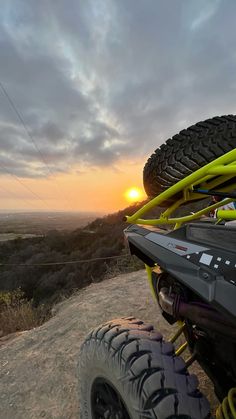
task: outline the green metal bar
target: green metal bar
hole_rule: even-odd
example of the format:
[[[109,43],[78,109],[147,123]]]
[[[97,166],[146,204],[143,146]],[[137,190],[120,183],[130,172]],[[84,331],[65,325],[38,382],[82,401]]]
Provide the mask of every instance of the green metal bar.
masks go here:
[[[203,189],[213,189],[219,185],[222,184],[222,177],[220,176],[216,177],[212,175],[210,176],[208,176],[206,180],[210,179],[211,178],[213,180],[206,182],[204,179],[204,181],[199,187]],[[227,175],[229,176],[224,176],[224,182],[226,182],[232,178],[234,176],[230,175]]]
[[[206,180],[206,176],[208,176],[210,170],[216,168],[218,176],[220,168],[225,168],[224,164],[231,164],[235,165],[234,170],[236,175],[236,149],[234,149],[201,168],[165,191],[150,201],[134,214],[126,217],[126,221],[130,223],[138,223],[146,225],[169,224],[186,222],[195,219],[213,209],[222,205],[222,204],[215,207],[211,206],[200,211],[195,214],[183,217],[168,219],[169,215],[185,201],[194,200],[203,196],[191,193],[192,185],[201,183],[201,180]],[[182,192],[184,196],[162,214],[159,219],[153,220],[145,220],[140,217],[156,206],[174,195],[178,194],[178,193]],[[227,178],[222,175],[221,178],[221,184]],[[226,202],[233,202],[231,200]],[[206,186],[209,188],[210,185]]]
[[[185,327],[185,323],[183,322],[176,332],[171,338],[169,341],[169,342],[174,343],[179,337],[183,332]]]
[[[218,186],[218,184],[222,183],[222,181],[220,177],[215,178],[215,177],[212,173],[212,175],[205,176],[207,177],[201,181],[204,182],[205,182],[200,186],[204,188],[206,184],[206,188],[208,186],[209,189]],[[235,160],[234,162],[228,164],[228,166],[235,165],[236,165],[236,164]],[[211,183],[207,182],[210,178],[213,178],[213,182]],[[226,181],[232,178],[232,174],[231,176],[229,175],[226,180]],[[221,167],[225,167],[223,166],[221,165]],[[233,173],[235,173],[234,170]],[[211,168],[210,171],[212,170]],[[210,185],[212,186],[209,186]]]
[[[236,220],[236,210],[220,210],[220,208],[217,212],[217,218],[221,219],[230,220]]]
[[[182,198],[178,200],[172,205],[168,208],[161,214],[163,218],[167,218],[181,205],[186,201],[184,200],[186,199]]]
[[[213,175],[208,175],[204,177],[201,179],[202,184],[201,182],[201,186],[202,185],[206,183],[209,179],[215,179],[215,176]],[[193,185],[194,187],[196,184],[200,184],[199,183],[198,179]]]
[[[209,174],[216,175],[232,174],[236,175],[236,167],[235,165],[231,165],[227,166],[220,165],[209,169],[208,172]]]
[[[158,219],[136,219],[131,223],[137,224],[150,225],[155,226],[159,224],[175,224],[177,223],[181,225],[183,222],[187,222],[192,221],[199,218],[199,217],[208,213],[212,210],[216,209],[222,206],[222,201],[207,207],[193,214],[181,217],[175,218],[169,218],[171,219],[161,217]],[[228,199],[225,199],[223,205],[227,204],[233,201],[234,200],[230,198],[226,198]]]
[[[152,297],[153,295],[155,302],[156,300],[156,295],[153,287],[152,276],[152,268],[149,266],[145,264],[145,268],[147,273],[148,279],[148,280],[152,294]]]
[[[175,355],[178,356],[183,353],[188,346],[187,340],[186,342],[181,345],[175,352]]]

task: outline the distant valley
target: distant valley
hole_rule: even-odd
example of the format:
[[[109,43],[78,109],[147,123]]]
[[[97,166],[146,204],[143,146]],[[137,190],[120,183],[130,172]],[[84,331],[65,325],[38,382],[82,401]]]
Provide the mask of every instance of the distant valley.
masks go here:
[[[14,213],[2,212],[0,215],[0,241],[12,240],[18,237],[24,238],[28,238],[40,235],[43,235],[52,230],[63,231],[72,231],[85,226],[101,215],[101,213],[89,212],[18,212]]]

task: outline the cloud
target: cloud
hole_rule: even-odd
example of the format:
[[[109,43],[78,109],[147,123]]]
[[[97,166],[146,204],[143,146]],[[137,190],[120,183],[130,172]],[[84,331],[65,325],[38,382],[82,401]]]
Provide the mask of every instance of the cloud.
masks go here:
[[[170,0],[151,0],[147,3],[140,0],[126,0],[112,1],[104,0],[40,2],[31,2],[27,0],[3,0],[1,4],[0,46],[1,56],[0,80],[20,112],[37,146],[33,144],[4,95],[0,91],[0,144],[1,148],[0,173],[4,173],[2,165],[19,176],[44,177],[49,175],[47,165],[51,173],[68,172],[81,173],[84,167],[96,167],[119,166],[119,161],[126,159],[143,159],[169,137],[189,125],[214,115],[235,112],[235,74],[236,66],[234,18],[236,7],[235,2],[228,2],[226,8],[223,1],[206,1],[197,3],[193,0],[174,2]]]
[[[204,24],[208,23],[208,21],[216,12],[220,3],[220,0],[202,0],[195,3],[193,11],[195,16],[190,26],[192,30],[198,29],[198,28]]]

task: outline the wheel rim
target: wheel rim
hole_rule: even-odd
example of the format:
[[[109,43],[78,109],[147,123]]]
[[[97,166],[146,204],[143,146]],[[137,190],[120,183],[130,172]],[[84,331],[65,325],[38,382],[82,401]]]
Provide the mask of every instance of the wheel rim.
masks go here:
[[[92,388],[91,397],[92,415],[93,419],[131,419],[128,413],[124,403],[120,395],[108,381],[102,378],[97,378],[93,384]]]

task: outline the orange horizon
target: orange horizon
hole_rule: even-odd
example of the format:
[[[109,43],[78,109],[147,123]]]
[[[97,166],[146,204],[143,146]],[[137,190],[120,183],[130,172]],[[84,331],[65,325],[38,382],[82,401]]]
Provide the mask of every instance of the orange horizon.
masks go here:
[[[59,175],[46,179],[19,179],[24,183],[25,187],[14,179],[9,176],[2,176],[0,180],[1,206],[0,210],[13,211],[71,211],[100,212],[104,213],[113,212],[124,208],[132,203],[125,194],[129,188],[135,187],[141,189],[141,197],[137,200],[142,200],[146,197],[142,183],[142,174],[143,162],[136,163],[122,162],[118,168],[98,168],[79,174],[67,174]],[[30,191],[36,193],[34,195]]]

